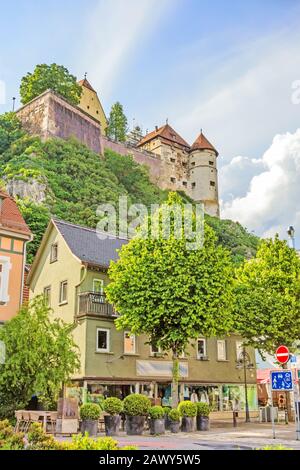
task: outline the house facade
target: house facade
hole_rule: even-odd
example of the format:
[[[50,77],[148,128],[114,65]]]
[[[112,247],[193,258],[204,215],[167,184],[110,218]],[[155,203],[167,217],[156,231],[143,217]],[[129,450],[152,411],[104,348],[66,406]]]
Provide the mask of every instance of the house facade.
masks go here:
[[[171,386],[172,364],[171,355],[149,345],[146,337],[132,335],[130,331],[117,331],[114,322],[118,315],[112,305],[107,302],[105,295],[105,288],[109,281],[107,270],[111,260],[117,260],[117,251],[127,240],[113,237],[104,239],[99,239],[95,230],[57,220],[51,220],[29,275],[30,296],[44,295],[52,309],[52,315],[74,325],[74,338],[80,350],[80,369],[73,378],[69,393],[116,396],[123,397],[131,393],[138,392],[149,396],[157,403],[165,405],[171,404]],[[197,340],[193,341],[180,361],[179,395],[182,400],[189,398],[195,390],[199,400],[208,401],[212,406],[216,417],[232,417],[232,408],[239,407],[242,411],[245,407],[244,379],[243,371],[236,366],[242,345],[241,337],[233,336],[222,338],[206,338],[200,336]],[[257,415],[256,373],[254,369],[247,372],[248,396],[251,413]],[[254,352],[250,348],[249,353],[254,365],[255,359]]]
[[[4,323],[14,317],[21,307],[23,300],[23,289],[26,255],[26,245],[32,239],[32,235],[21,214],[15,201],[4,191],[0,191],[0,323]]]

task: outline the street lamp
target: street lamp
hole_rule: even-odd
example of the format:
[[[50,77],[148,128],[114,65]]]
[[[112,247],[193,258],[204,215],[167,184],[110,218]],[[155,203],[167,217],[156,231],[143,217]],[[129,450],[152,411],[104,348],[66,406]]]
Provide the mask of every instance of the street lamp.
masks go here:
[[[244,373],[244,377],[245,397],[245,402],[246,422],[249,423],[250,421],[250,417],[249,408],[248,397],[247,376],[247,370],[252,370],[254,369],[254,365],[251,361],[250,357],[245,348],[244,346],[243,348],[239,355],[236,368],[237,367],[239,369],[243,369]]]
[[[287,233],[289,237],[291,244],[291,248],[295,249],[295,230],[293,226],[289,226],[287,230]]]

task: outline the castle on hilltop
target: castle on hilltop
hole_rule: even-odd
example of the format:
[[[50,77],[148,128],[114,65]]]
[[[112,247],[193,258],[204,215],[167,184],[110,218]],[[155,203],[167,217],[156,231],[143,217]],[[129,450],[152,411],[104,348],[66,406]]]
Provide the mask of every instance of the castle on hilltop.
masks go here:
[[[124,143],[112,141],[105,134],[107,119],[97,93],[86,78],[78,83],[84,88],[79,106],[73,106],[62,97],[51,90],[47,90],[17,111],[17,115],[28,132],[44,139],[55,137],[66,139],[73,136],[97,153],[102,154],[106,147],[125,156],[131,155],[135,161],[148,167],[150,179],[161,188],[170,190],[183,191],[196,202],[203,202],[206,213],[219,217],[218,179],[217,164],[218,152],[201,131],[194,143],[190,146],[168,123],[161,127],[156,127],[154,131],[149,133],[136,142],[130,140]]]

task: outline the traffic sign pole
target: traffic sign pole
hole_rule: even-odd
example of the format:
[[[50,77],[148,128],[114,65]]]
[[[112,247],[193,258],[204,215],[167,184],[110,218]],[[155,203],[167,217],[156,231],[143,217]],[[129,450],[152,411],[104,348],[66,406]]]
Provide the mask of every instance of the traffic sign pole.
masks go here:
[[[273,397],[272,380],[272,372],[270,375],[270,389],[271,407],[271,415],[272,429],[273,439],[275,439],[276,438],[275,429],[274,415],[273,402]]]

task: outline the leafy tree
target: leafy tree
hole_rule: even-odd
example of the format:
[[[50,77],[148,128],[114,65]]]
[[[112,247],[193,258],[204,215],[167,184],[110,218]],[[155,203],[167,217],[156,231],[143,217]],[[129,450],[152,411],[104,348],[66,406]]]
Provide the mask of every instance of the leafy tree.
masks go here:
[[[34,394],[38,395],[40,400],[46,404],[52,403],[57,397],[63,383],[69,380],[71,375],[79,368],[78,352],[71,334],[73,326],[68,325],[57,319],[50,319],[50,309],[45,304],[43,297],[37,297],[28,306],[24,306],[16,317],[4,324],[0,331],[0,340],[4,342],[6,351],[6,359],[4,364],[0,364],[0,411],[8,413],[26,406]]]
[[[255,259],[245,262],[237,271],[237,278],[235,287],[236,301],[236,324],[238,332],[245,338],[248,344],[253,346],[262,352],[273,353],[280,344],[284,344],[291,348],[295,345],[295,341],[299,340],[300,328],[300,260],[295,251],[287,246],[286,241],[280,241],[277,235],[274,240],[265,240],[261,242]]]
[[[42,204],[36,204],[28,199],[18,199],[17,202],[19,208],[27,224],[34,235],[34,239],[27,246],[27,262],[31,264],[40,244],[50,219],[50,212],[48,208]]]
[[[71,104],[75,105],[79,104],[82,92],[82,87],[77,82],[76,77],[70,74],[66,67],[54,63],[50,65],[44,64],[37,65],[32,73],[29,73],[21,79],[20,93],[22,104],[25,104],[41,94],[48,89],[55,91],[68,100]]]
[[[24,131],[22,129],[21,124],[15,113],[11,112],[0,115],[0,156],[7,150],[8,150],[12,143],[13,143],[17,140],[24,135]]]
[[[125,115],[123,110],[123,106],[117,101],[112,107],[110,113],[108,125],[106,132],[107,136],[116,141],[123,142],[126,140],[127,126],[127,119]]]
[[[165,237],[162,221],[164,208],[162,207],[157,211],[153,220],[148,219],[142,229],[142,234],[148,227],[159,226],[160,230],[157,238],[137,236],[119,251],[119,261],[111,263],[109,274],[111,282],[107,287],[108,298],[115,306],[120,316],[116,321],[117,329],[128,329],[135,334],[147,334],[152,344],[161,347],[163,351],[172,351],[173,365],[173,406],[178,402],[177,390],[178,378],[178,357],[186,348],[190,340],[197,338],[200,334],[208,337],[226,335],[232,327],[231,305],[232,301],[232,265],[228,251],[220,246],[216,246],[216,237],[212,229],[205,223],[204,228],[204,244],[191,251],[187,244],[188,238],[181,229],[181,237],[176,236],[175,227],[176,216],[183,214],[182,200],[175,193],[171,193],[168,200],[168,206],[175,209],[175,214],[171,221],[170,237]],[[193,224],[195,230],[195,218],[193,214]]]

